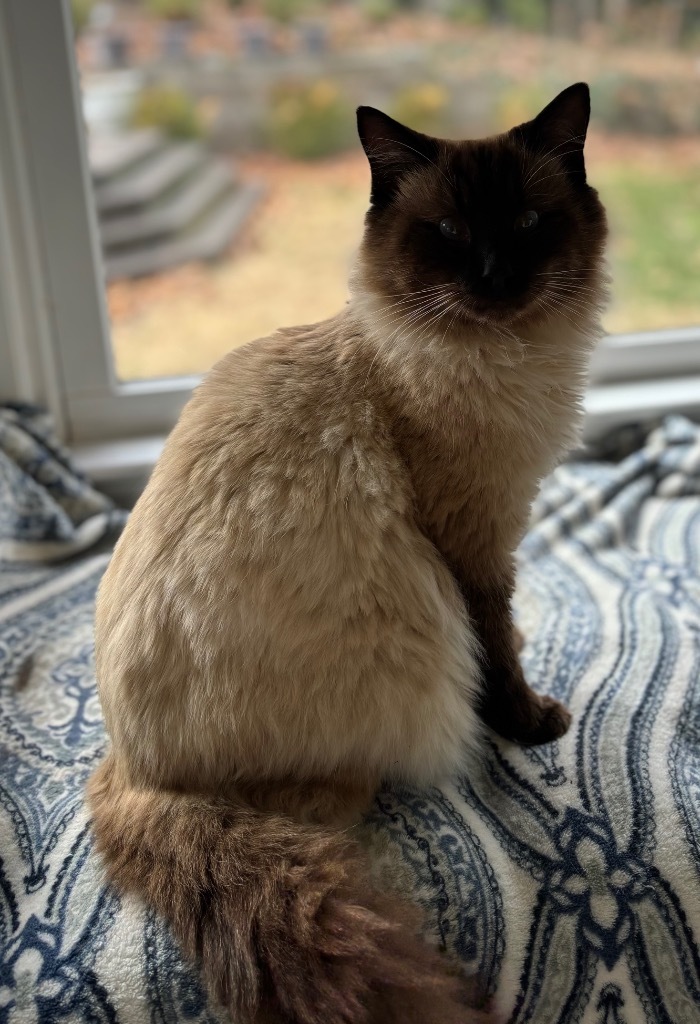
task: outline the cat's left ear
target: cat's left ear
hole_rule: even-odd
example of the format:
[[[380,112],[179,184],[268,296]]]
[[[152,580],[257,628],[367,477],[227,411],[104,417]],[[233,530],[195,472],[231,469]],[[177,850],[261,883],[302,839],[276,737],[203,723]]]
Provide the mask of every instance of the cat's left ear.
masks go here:
[[[438,140],[408,128],[375,108],[362,106],[357,109],[358,134],[370,164],[372,175],[371,202],[376,206],[386,205],[396,195],[402,178],[413,169],[434,162],[438,154]]]
[[[586,175],[583,151],[590,117],[590,92],[587,84],[582,82],[573,85],[564,90],[538,114],[536,118],[514,130],[529,148],[541,156],[559,159],[581,185],[586,183]]]

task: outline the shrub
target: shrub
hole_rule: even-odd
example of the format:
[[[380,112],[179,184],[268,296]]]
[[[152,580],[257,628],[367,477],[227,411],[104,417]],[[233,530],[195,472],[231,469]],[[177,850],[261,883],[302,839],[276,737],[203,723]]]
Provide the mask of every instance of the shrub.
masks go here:
[[[446,128],[449,103],[449,92],[441,85],[430,82],[417,85],[404,87],[394,97],[391,107],[391,116],[415,130],[429,134],[438,134]]]
[[[272,92],[267,129],[268,138],[273,148],[286,155],[297,159],[312,160],[341,151],[350,145],[354,137],[352,112],[334,83],[327,80],[320,80],[313,83],[285,83]]]
[[[396,0],[362,0],[361,9],[366,18],[376,24],[383,24],[392,18],[397,12],[397,5]]]
[[[446,11],[447,17],[455,21],[466,25],[477,26],[485,24],[489,19],[489,13],[486,4],[481,0],[452,0]]]
[[[143,90],[136,99],[131,118],[131,122],[134,127],[156,127],[170,137],[182,139],[201,138],[204,134],[204,125],[194,100],[187,94],[175,86],[157,85]]]
[[[541,31],[546,28],[548,17],[548,6],[545,0],[506,0],[506,12],[508,21],[519,28],[531,31]]]
[[[147,0],[147,6],[150,12],[157,17],[174,20],[189,20],[196,19],[200,13],[202,4],[200,0]]]
[[[71,0],[71,12],[74,31],[76,36],[83,31],[89,22],[95,0]]]
[[[514,83],[509,83],[501,89],[495,103],[495,118],[497,126],[502,130],[508,130],[514,126],[530,120],[545,106],[556,92],[556,87],[550,90],[541,83],[534,84]]]
[[[292,22],[305,12],[306,6],[305,0],[263,0],[263,9],[266,15],[273,20],[281,24],[288,24]]]
[[[608,129],[615,132],[661,136],[674,134],[686,124],[691,131],[695,127],[691,111],[674,101],[673,90],[662,82],[633,76],[609,74],[602,76],[592,85],[597,119]],[[680,90],[680,98],[689,100],[692,107],[694,101],[694,90]]]

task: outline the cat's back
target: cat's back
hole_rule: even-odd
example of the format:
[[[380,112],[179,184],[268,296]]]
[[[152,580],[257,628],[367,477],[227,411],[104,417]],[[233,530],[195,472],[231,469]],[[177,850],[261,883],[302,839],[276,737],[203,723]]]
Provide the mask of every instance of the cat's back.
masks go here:
[[[259,534],[280,533],[288,527],[315,529],[331,507],[342,506],[345,514],[384,514],[386,505],[400,512],[406,505],[408,480],[394,448],[389,422],[377,396],[367,392],[362,367],[343,317],[315,325],[288,329],[229,353],[215,366],[186,407],[156,471],[144,504],[157,503],[162,516],[169,505],[173,518],[181,523],[184,515],[203,509],[207,532],[216,523]]]
[[[297,747],[279,746],[279,728],[308,734],[322,772],[337,760],[381,759],[381,771],[398,762],[398,747],[387,753],[382,738],[390,693],[394,717],[402,718],[394,687],[400,677],[408,716],[420,723],[427,679],[458,669],[459,678],[473,674],[462,612],[453,582],[413,520],[413,491],[379,398],[366,392],[367,368],[332,326],[283,332],[230,354],[212,372],[185,409],[115,551],[98,596],[96,631],[98,682],[111,738],[135,760],[159,761],[184,766],[197,762],[200,776],[226,762],[235,726],[237,758],[250,765],[278,750],[279,771],[293,771]],[[454,754],[460,739],[442,735],[427,754],[414,745],[412,755],[427,765]],[[351,708],[374,708],[377,735],[373,740],[364,717],[353,733],[350,711],[339,713],[345,699]],[[447,721],[458,721],[451,702],[458,699],[451,683]],[[305,691],[316,686],[318,705],[311,711]],[[336,735],[327,724],[340,716],[344,724]],[[206,754],[196,736],[206,736]]]
[[[181,587],[191,587],[204,571],[210,574],[209,590],[225,580],[221,560],[226,557],[229,577],[238,562],[267,561],[281,544],[295,543],[336,521],[332,509],[341,509],[343,518],[365,534],[371,520],[402,512],[409,498],[406,481],[379,406],[364,393],[360,370],[349,353],[343,322],[335,321],[282,331],[228,353],[213,369],[196,390],[177,423],[117,547],[104,584],[156,587],[157,579],[182,572]]]

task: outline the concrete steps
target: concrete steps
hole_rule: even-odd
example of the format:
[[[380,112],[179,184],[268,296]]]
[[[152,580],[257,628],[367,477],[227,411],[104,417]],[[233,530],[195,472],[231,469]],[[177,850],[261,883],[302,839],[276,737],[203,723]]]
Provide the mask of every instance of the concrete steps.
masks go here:
[[[212,155],[198,142],[179,142],[166,140],[156,132],[142,131],[92,141],[90,149],[90,160],[99,219],[105,271],[108,280],[143,276],[159,272],[188,262],[214,259],[226,250],[261,196],[263,191],[259,183],[242,183],[234,166]]]
[[[207,210],[201,221],[190,227],[186,234],[119,251],[115,250],[105,256],[105,266],[108,280],[137,277],[164,271],[186,263],[213,260],[225,251],[252,211],[263,193],[260,183],[251,183],[238,186]]]
[[[101,135],[90,137],[89,152],[89,159],[93,180],[97,184],[101,183],[131,167],[165,145],[166,140],[156,130],[140,130],[118,135]]]

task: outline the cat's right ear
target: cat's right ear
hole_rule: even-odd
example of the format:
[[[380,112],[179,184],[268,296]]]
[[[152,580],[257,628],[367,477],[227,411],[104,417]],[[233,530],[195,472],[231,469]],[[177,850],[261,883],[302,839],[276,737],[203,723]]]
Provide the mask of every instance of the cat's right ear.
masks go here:
[[[586,180],[584,157],[584,148],[591,111],[590,92],[587,83],[579,82],[565,89],[540,112],[535,119],[520,126],[514,130],[533,151],[544,158],[548,155],[556,157],[579,182],[585,184]]]
[[[437,154],[437,140],[408,128],[375,108],[362,106],[357,109],[358,134],[369,162],[372,176],[371,201],[374,206],[383,206],[390,202],[398,190],[401,179],[413,169],[435,161]]]

